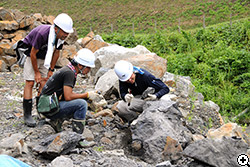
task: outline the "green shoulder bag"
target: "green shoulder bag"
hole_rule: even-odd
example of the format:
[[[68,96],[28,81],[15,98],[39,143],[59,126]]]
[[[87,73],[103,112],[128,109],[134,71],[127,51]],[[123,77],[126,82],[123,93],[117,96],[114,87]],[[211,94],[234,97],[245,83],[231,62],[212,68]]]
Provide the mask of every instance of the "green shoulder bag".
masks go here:
[[[58,111],[59,113],[59,104],[58,99],[56,93],[51,94],[53,95],[41,95],[39,99],[38,105],[37,107],[38,113],[44,114],[46,116],[51,116],[57,113]]]

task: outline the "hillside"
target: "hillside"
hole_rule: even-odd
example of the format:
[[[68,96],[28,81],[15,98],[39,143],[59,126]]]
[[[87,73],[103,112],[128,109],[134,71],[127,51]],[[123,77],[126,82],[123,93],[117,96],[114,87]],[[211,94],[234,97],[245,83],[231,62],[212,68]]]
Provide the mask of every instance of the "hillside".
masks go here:
[[[41,13],[47,15],[56,15],[63,12],[67,13],[74,19],[74,26],[80,36],[85,36],[91,29],[100,34],[102,33],[121,32],[135,31],[137,33],[142,33],[155,32],[155,30],[177,30],[179,25],[183,29],[190,29],[203,26],[203,15],[205,15],[205,26],[211,25],[225,21],[236,20],[241,18],[245,18],[249,16],[249,6],[250,2],[247,0],[222,0],[218,1],[214,0],[174,0],[176,1],[168,0],[125,0],[121,1],[117,0],[86,0],[84,1],[70,0],[50,1],[46,0],[42,1],[36,0],[31,1],[27,0],[6,0],[1,2],[0,3],[0,7],[3,7],[7,9],[18,9],[26,14],[37,13]]]
[[[84,134],[80,135],[72,132],[71,120],[65,120],[62,133],[57,133],[46,123],[48,119],[42,119],[37,115],[34,102],[33,115],[37,123],[36,128],[31,128],[25,125],[23,119],[22,98],[24,85],[22,69],[17,69],[10,72],[0,72],[0,134],[0,154],[6,154],[16,158],[32,166],[63,167],[95,166],[99,167],[106,166],[136,167],[143,166],[169,166],[173,167],[182,166],[196,167],[203,166],[233,167],[238,166],[236,160],[240,155],[249,153],[249,140],[250,114],[249,110],[250,94],[250,27],[249,16],[231,22],[227,22],[203,27],[202,26],[188,30],[173,31],[176,27],[171,30],[157,32],[153,29],[145,29],[144,33],[133,33],[126,31],[119,33],[100,33],[105,42],[116,44],[96,50],[95,55],[99,62],[103,62],[101,58],[105,58],[105,63],[99,63],[95,66],[112,67],[118,59],[127,59],[131,61],[138,56],[144,61],[148,56],[147,52],[153,52],[157,59],[152,59],[146,68],[163,67],[168,69],[162,79],[171,88],[166,101],[158,101],[146,102],[143,111],[133,123],[129,124],[121,120],[115,107],[115,103],[120,99],[116,96],[118,89],[117,78],[110,77],[114,72],[110,70],[101,76],[93,69],[90,77],[77,77],[76,86],[74,90],[76,93],[99,88],[106,89],[99,91],[106,95],[108,104],[97,109],[90,104],[86,117],[86,124]],[[2,37],[2,44],[15,41],[14,29],[4,29]],[[14,58],[15,53],[10,53],[8,49],[3,49],[4,53],[0,56]],[[74,55],[65,44],[67,59]],[[143,67],[143,63],[136,58],[134,65]],[[79,36],[84,36],[85,31],[89,32],[89,28],[81,29],[83,33],[78,32]],[[98,82],[93,86],[93,79],[99,76]],[[142,45],[136,49],[143,49],[137,52],[133,51],[137,45]],[[32,1],[31,5],[36,5],[43,2]],[[65,42],[71,45],[81,45],[75,42]],[[19,2],[16,2],[16,7],[23,9]],[[0,2],[1,5],[11,3]],[[33,93],[37,93],[34,86]],[[48,4],[41,7],[45,9]],[[113,0],[109,4],[117,2]],[[95,101],[87,101],[93,104]],[[25,2],[20,0],[21,5]],[[80,47],[89,48],[85,45]],[[236,124],[241,123],[242,127]],[[109,86],[108,91],[105,86]],[[64,0],[60,0],[63,4]],[[39,9],[37,5],[35,9]]]

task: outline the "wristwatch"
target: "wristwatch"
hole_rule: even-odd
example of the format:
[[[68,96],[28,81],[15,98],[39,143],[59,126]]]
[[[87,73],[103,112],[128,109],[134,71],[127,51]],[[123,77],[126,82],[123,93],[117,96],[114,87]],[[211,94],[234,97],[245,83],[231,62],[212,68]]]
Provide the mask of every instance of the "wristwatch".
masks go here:
[[[54,72],[55,69],[48,68],[50,69],[48,70]]]

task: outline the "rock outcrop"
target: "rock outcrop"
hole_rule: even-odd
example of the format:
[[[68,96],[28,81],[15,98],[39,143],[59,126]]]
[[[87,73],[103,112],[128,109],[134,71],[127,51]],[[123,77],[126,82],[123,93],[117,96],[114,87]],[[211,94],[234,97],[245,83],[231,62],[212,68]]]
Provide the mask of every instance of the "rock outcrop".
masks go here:
[[[143,46],[139,45],[134,48],[127,48],[113,44],[108,44],[98,35],[94,35],[92,31],[85,38],[77,39],[76,31],[68,37],[57,64],[58,69],[68,63],[79,49],[85,47],[93,51],[96,57],[96,67],[89,76],[78,76],[74,92],[82,92],[94,89],[100,91],[100,97],[88,102],[89,106],[86,116],[85,132],[81,135],[72,132],[70,119],[63,122],[63,132],[55,134],[54,130],[46,123],[46,119],[39,118],[34,108],[33,114],[38,124],[36,128],[29,128],[23,123],[22,100],[22,92],[24,88],[22,76],[22,69],[15,66],[16,57],[12,47],[15,42],[25,37],[30,30],[40,24],[53,24],[54,16],[44,16],[38,13],[31,16],[26,16],[19,11],[0,8],[0,70],[5,72],[0,72],[0,133],[0,154],[6,154],[16,158],[32,166],[64,167],[91,166],[112,166],[135,167],[141,166],[174,167],[191,167],[224,166],[233,167],[237,166],[237,157],[241,154],[250,155],[249,142],[249,137],[240,126],[235,123],[225,123],[219,112],[219,106],[211,101],[204,101],[203,95],[195,90],[190,78],[186,76],[178,76],[167,72],[167,61],[153,53]],[[114,63],[121,59],[130,61],[135,65],[146,69],[161,79],[170,89],[170,93],[158,101],[146,102],[143,107],[143,112],[130,125],[122,120],[117,114],[116,104],[119,99],[118,79],[114,72]],[[35,88],[32,93],[36,93]]]

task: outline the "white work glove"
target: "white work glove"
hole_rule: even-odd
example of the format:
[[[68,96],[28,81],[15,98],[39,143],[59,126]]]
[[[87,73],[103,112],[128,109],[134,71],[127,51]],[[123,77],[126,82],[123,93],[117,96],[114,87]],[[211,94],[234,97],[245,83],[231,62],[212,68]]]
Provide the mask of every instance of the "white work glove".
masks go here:
[[[148,97],[144,100],[147,101],[153,101],[157,99],[157,96],[154,94],[148,94]]]
[[[130,103],[132,99],[134,96],[131,94],[126,94],[125,97],[124,97],[126,102]]]
[[[86,93],[88,93],[88,94],[87,98],[91,100],[93,100],[99,97],[99,94],[95,92],[97,91],[91,91]]]

